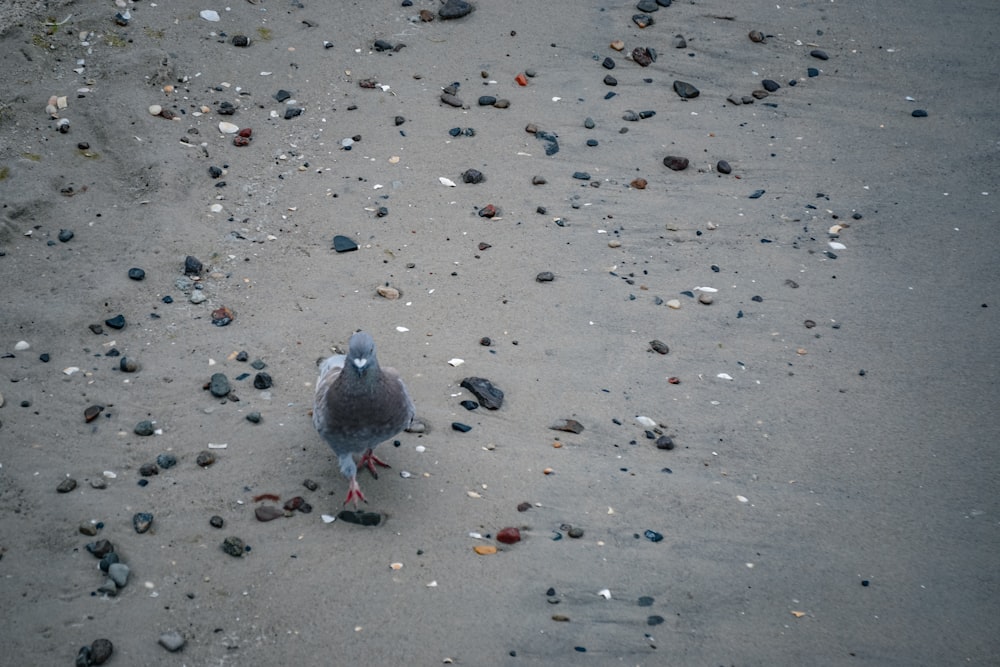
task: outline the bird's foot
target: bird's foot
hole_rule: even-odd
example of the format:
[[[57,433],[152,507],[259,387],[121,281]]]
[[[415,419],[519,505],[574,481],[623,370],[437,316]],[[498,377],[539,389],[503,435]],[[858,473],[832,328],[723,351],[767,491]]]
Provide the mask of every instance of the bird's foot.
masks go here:
[[[363,455],[360,460],[360,466],[368,468],[375,479],[378,479],[378,475],[374,465],[377,464],[386,468],[392,467],[374,455],[372,449],[368,449]]]
[[[367,503],[367,501],[361,490],[359,485],[355,479],[350,479],[349,492],[344,502],[344,506],[353,501],[355,509],[356,511],[358,508],[358,500]]]

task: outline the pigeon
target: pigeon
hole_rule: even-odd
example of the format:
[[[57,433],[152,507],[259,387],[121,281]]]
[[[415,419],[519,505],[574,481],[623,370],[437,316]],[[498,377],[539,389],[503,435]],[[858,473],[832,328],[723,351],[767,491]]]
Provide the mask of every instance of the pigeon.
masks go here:
[[[377,480],[375,465],[390,467],[373,454],[373,449],[380,443],[394,436],[409,426],[414,416],[414,406],[402,380],[394,369],[380,367],[376,356],[374,340],[368,332],[360,331],[351,336],[347,355],[333,355],[322,362],[316,388],[313,418],[315,428],[338,457],[341,472],[349,481],[349,492],[343,504],[353,501],[356,510],[358,501],[367,502],[356,479],[357,467],[354,456],[360,455],[360,466],[368,468]]]

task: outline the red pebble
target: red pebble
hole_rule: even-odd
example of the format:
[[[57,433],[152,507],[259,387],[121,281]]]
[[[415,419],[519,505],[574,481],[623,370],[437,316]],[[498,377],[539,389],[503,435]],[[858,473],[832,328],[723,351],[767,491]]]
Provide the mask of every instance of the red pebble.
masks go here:
[[[233,144],[240,147],[249,145],[251,140],[246,137],[238,136],[233,138]]]
[[[528,82],[526,76],[522,73],[516,74],[515,81],[521,86],[527,86]]]
[[[680,379],[676,377],[669,377],[668,379],[668,383],[673,384],[680,384]]]
[[[250,138],[252,135],[252,129],[248,127],[246,128],[239,129],[238,136],[246,138]]]
[[[496,536],[497,541],[506,544],[513,544],[519,542],[521,539],[520,533],[518,529],[513,527],[508,527],[500,530]]]

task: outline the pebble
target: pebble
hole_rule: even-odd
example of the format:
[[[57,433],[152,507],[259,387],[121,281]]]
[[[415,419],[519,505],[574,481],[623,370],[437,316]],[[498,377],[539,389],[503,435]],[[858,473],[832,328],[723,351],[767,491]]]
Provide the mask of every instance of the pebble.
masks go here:
[[[497,98],[493,96],[487,95],[483,95],[478,98],[478,102],[479,106],[492,106],[497,102]]]
[[[447,0],[443,6],[439,9],[438,14],[442,20],[447,20],[460,18],[465,16],[472,12],[475,8],[474,6],[464,0]]]
[[[540,175],[536,175],[532,177],[532,185],[543,185],[547,183],[547,179]]]
[[[203,468],[208,467],[215,463],[216,459],[215,455],[211,452],[207,450],[204,450],[198,454],[196,458],[196,463],[198,466]]]
[[[604,77],[603,82],[605,85],[613,87],[618,85],[618,80],[610,74]]]
[[[748,198],[753,199],[757,199],[761,197],[765,194],[766,191],[762,189],[758,189],[751,193],[748,197]]]
[[[605,57],[602,62],[602,66],[606,69],[611,70],[615,68],[616,64],[614,60],[610,57]]]
[[[656,61],[656,54],[655,50],[645,47],[635,47],[631,53],[632,60],[642,67],[646,67]]]
[[[665,302],[667,306],[672,309],[681,309],[681,302],[677,299],[671,299]]]
[[[555,276],[552,272],[548,271],[544,271],[536,274],[536,281],[541,283],[554,281]]]
[[[235,313],[229,308],[225,306],[221,306],[221,307],[213,311],[211,315],[212,317],[212,324],[219,327],[229,325],[235,318]]]
[[[108,661],[113,653],[113,645],[110,640],[103,638],[95,639],[90,646],[81,648],[81,654],[85,648],[89,648],[87,665],[101,665]],[[79,664],[79,655],[76,662]]]
[[[354,251],[358,249],[357,243],[348,237],[341,235],[336,235],[333,239],[333,249],[338,253]]]
[[[113,552],[110,552],[101,557],[99,564],[99,568],[102,572],[107,573],[109,572],[111,565],[121,562],[117,553]]]
[[[521,537],[519,529],[512,527],[507,527],[499,530],[496,536],[497,541],[506,544],[514,544],[520,541]]]
[[[131,569],[125,564],[120,562],[110,563],[107,572],[109,578],[112,579],[118,588],[122,588],[126,587]]]
[[[261,422],[262,416],[259,411],[252,411],[246,415],[246,420],[256,424]]]
[[[469,169],[461,174],[463,182],[469,184],[477,184],[481,183],[485,180],[485,176],[479,171],[475,169]]]
[[[112,318],[105,320],[104,324],[113,329],[119,330],[124,328],[126,325],[126,321],[123,315],[120,314]]]
[[[136,281],[142,281],[145,277],[145,271],[140,268],[134,267],[129,269],[127,274],[129,278]]]
[[[93,421],[100,415],[104,408],[104,406],[92,405],[85,409],[84,414],[85,420],[87,424]]]
[[[156,457],[156,464],[161,468],[165,470],[170,468],[177,464],[177,459],[175,455],[168,453],[162,453]]]
[[[709,294],[703,293],[699,295],[698,300],[701,304],[706,305],[711,305],[713,302],[713,297]]]
[[[664,343],[657,339],[655,339],[651,341],[650,340],[649,345],[652,350],[662,355],[665,355],[669,353],[669,347]]]
[[[654,24],[654,21],[652,17],[646,14],[637,14],[632,16],[632,20],[641,30]]]
[[[452,422],[451,426],[453,430],[464,433],[471,431],[472,427],[466,424],[459,422]]]
[[[732,171],[732,167],[727,161],[723,160],[719,160],[716,165],[716,169],[720,174],[729,175]]]
[[[71,492],[75,489],[77,485],[77,481],[72,478],[65,478],[58,484],[56,488],[57,492],[63,494]]]
[[[85,549],[97,558],[102,559],[106,556],[114,551],[114,547],[112,543],[106,539],[101,539],[87,544]]]
[[[73,239],[75,234],[72,230],[62,229],[59,232],[57,237],[59,241],[65,243]]]
[[[689,83],[677,80],[673,81],[673,90],[683,99],[692,99],[696,98],[700,95],[700,91],[693,85]]]
[[[819,49],[815,49],[810,52],[810,56],[824,61],[828,60],[829,56],[825,51]]]
[[[198,304],[202,303],[208,299],[207,295],[201,290],[194,290],[190,296],[189,301],[193,304]]]
[[[651,530],[647,529],[644,533],[644,537],[649,540],[655,543],[663,540],[663,536],[661,533]]]
[[[674,171],[681,171],[685,169],[689,166],[689,161],[687,158],[676,156],[666,156],[663,160],[663,164],[670,169]]]
[[[203,268],[202,262],[193,256],[188,255],[185,259],[184,266],[184,276],[198,275],[202,272]]]
[[[94,536],[98,533],[98,529],[96,525],[89,521],[83,521],[79,526],[79,532],[84,535],[89,536]]]
[[[655,444],[656,448],[666,450],[672,450],[675,446],[673,441],[671,437],[664,435],[657,438],[654,444]]]
[[[176,652],[182,649],[185,644],[185,638],[178,631],[169,631],[160,635],[157,642],[163,647],[170,652]]]
[[[636,4],[636,9],[642,12],[651,13],[656,11],[660,8],[656,0],[641,0]]]
[[[129,373],[133,373],[138,371],[140,367],[139,363],[130,357],[122,357],[119,362],[119,368],[122,372]]]
[[[250,46],[250,39],[246,35],[238,34],[232,37],[231,41],[232,45],[237,47],[244,48]]]
[[[647,619],[647,625],[653,626],[661,624],[665,621],[664,617],[657,615],[650,615]]]
[[[159,469],[157,465],[153,463],[145,463],[140,466],[138,472],[143,477],[148,477],[158,475]]]
[[[764,35],[761,31],[757,30],[751,30],[748,35],[749,39],[753,42],[758,43],[766,43],[766,39]]]
[[[578,434],[584,431],[585,427],[579,422],[573,419],[560,419],[549,426],[549,429]]]
[[[761,81],[762,88],[769,92],[774,92],[781,88],[780,84],[773,80],[769,79],[765,79]]]
[[[479,555],[492,555],[496,554],[498,550],[496,546],[490,545],[476,545],[472,548],[474,552]]]
[[[342,510],[337,514],[337,518],[348,523],[365,526],[379,526],[383,518],[380,513],[372,512],[362,512],[350,510]]]
[[[132,516],[132,523],[136,532],[140,534],[146,533],[150,528],[154,518],[152,513],[145,512],[138,512]]]
[[[478,400],[480,404],[490,410],[498,410],[502,405],[504,397],[504,392],[487,379],[478,377],[466,377],[461,381],[460,386],[470,391]]]
[[[635,189],[643,190],[647,187],[648,183],[646,179],[639,177],[630,182],[630,186]]]
[[[220,372],[212,375],[209,384],[208,388],[211,394],[216,397],[221,398],[225,397],[229,394],[231,389],[229,381],[226,375]]]
[[[234,557],[240,557],[244,554],[246,546],[244,542],[241,538],[233,536],[225,538],[221,546],[221,547],[224,552]]]
[[[672,41],[673,48],[682,49],[687,47],[687,43],[685,38],[680,34],[676,34]]]
[[[916,109],[912,111],[911,116],[917,118],[924,117],[928,117],[928,111],[921,109]]]
[[[258,521],[263,522],[267,522],[284,516],[284,510],[274,505],[262,505],[255,508],[255,516]]]
[[[572,538],[576,539],[581,538],[584,534],[584,529],[577,527],[570,527],[567,531],[567,535]]]
[[[574,179],[581,180],[590,180],[591,176],[588,172],[577,171],[572,174]]]
[[[807,68],[807,75],[811,78],[819,76],[820,72],[817,68],[809,67],[811,68]]]
[[[271,388],[273,385],[273,381],[270,375],[265,372],[259,372],[254,377],[253,384],[256,389],[261,390],[265,390]]]
[[[454,94],[443,92],[440,97],[441,101],[451,106],[459,108],[463,106],[464,102]]]
[[[224,526],[224,520],[221,516],[217,515],[213,515],[209,520],[210,525],[215,528],[220,529]]]

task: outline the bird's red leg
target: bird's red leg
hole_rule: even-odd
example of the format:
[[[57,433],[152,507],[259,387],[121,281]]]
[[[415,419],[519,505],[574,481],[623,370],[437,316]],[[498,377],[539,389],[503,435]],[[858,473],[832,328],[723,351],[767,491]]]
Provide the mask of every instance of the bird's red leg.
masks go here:
[[[349,492],[344,502],[344,506],[353,501],[356,511],[358,508],[358,500],[367,503],[367,500],[361,491],[360,487],[355,478],[351,478],[349,485]]]
[[[375,467],[375,463],[386,468],[392,467],[374,455],[372,449],[368,449],[363,455],[360,460],[360,466],[368,468],[376,480],[378,477]]]

